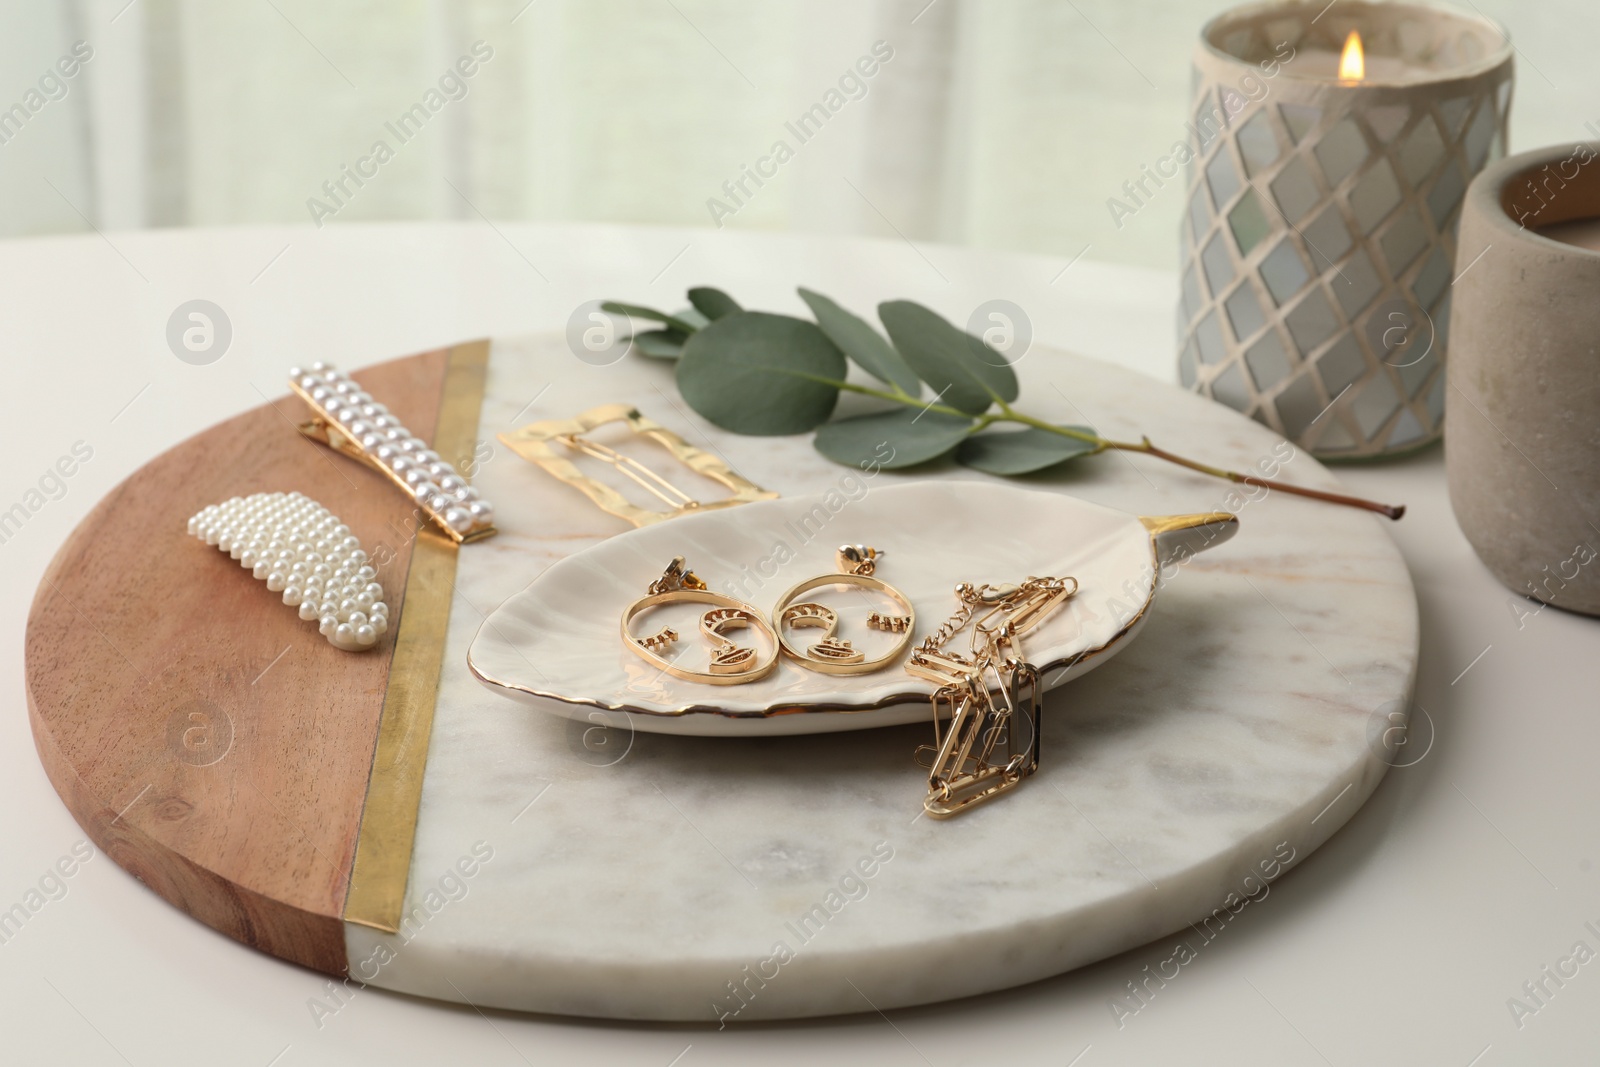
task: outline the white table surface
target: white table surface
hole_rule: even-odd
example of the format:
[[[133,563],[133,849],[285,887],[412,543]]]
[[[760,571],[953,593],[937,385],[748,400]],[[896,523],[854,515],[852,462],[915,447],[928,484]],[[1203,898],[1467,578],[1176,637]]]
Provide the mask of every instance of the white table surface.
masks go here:
[[[1390,773],[1366,807],[1119,1027],[1110,1003],[1173,951],[1169,939],[1052,980],[981,998],[889,1013],[724,1029],[628,1025],[487,1013],[364,989],[319,1027],[308,1005],[326,979],[242,947],[181,914],[98,854],[0,948],[0,1057],[7,1062],[294,1065],[362,1063],[831,1064],[1069,1064],[1226,1063],[1231,1065],[1595,1063],[1600,1035],[1600,961],[1583,965],[1560,986],[1542,975],[1583,943],[1600,954],[1600,714],[1600,622],[1515,599],[1483,570],[1453,523],[1438,449],[1408,460],[1344,470],[1353,490],[1410,507],[1392,530],[1416,577],[1423,631],[1417,698],[1437,730],[1426,757]],[[749,306],[801,312],[794,285],[816,287],[865,312],[882,298],[915,298],[962,322],[981,301],[1002,296],[1027,310],[1037,339],[1171,379],[1175,275],[1092,263],[925,245],[663,229],[475,223],[126,233],[0,242],[0,394],[7,398],[8,469],[0,483],[0,511],[17,501],[79,440],[94,456],[0,548],[6,603],[0,622],[0,661],[10,712],[0,719],[1,911],[20,901],[83,837],[39,767],[28,728],[22,676],[24,621],[36,581],[59,542],[102,494],[161,449],[280,390],[284,363],[326,358],[348,368],[470,337],[562,328],[577,305],[603,295],[676,308],[690,284],[719,284]],[[229,352],[207,367],[179,362],[164,342],[170,312],[195,297],[220,304],[234,326]],[[1552,994],[1535,1003],[1522,986],[1542,978]],[[1514,1020],[1508,997],[1539,1009]]]

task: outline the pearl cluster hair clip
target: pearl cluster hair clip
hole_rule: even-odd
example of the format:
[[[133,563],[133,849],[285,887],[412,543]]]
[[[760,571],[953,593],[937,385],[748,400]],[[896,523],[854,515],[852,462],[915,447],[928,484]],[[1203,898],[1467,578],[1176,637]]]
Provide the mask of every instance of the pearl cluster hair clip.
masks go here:
[[[426,517],[458,544],[493,535],[493,509],[452,465],[402,425],[399,420],[344,373],[321,361],[307,369],[290,369],[290,388],[308,404],[315,418],[300,428],[303,433],[385,474],[416,503]]]
[[[260,493],[244,498],[236,497],[204,509],[188,520],[188,533],[224,551],[266,583],[269,590],[282,593],[283,603],[298,608],[301,619],[319,620],[319,630],[334,646],[350,652],[371,648],[388,627],[388,608],[367,556],[347,526],[318,503],[297,493]]]

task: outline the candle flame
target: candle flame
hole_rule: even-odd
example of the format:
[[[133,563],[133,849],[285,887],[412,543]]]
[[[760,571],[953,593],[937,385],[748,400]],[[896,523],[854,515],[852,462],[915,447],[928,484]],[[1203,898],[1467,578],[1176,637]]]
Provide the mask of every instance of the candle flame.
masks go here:
[[[1359,82],[1363,80],[1365,75],[1364,53],[1361,38],[1357,31],[1351,30],[1344,45],[1339,64],[1338,76],[1341,81]]]

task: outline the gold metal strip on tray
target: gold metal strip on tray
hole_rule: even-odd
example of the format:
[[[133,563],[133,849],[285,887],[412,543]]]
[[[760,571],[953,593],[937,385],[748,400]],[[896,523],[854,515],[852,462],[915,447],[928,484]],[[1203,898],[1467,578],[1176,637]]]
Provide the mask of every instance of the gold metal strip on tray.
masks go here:
[[[419,807],[453,593],[459,546],[419,517],[395,639],[395,644],[344,911],[344,920],[392,933],[398,931],[410,869]],[[485,340],[454,346],[449,352],[433,448],[459,469],[473,453],[486,384],[489,342]]]

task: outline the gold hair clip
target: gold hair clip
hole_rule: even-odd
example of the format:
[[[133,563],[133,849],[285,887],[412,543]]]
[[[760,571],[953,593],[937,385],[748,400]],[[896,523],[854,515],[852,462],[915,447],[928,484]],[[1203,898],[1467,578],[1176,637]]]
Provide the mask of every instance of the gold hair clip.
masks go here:
[[[326,363],[316,362],[308,370],[290,369],[290,388],[310,406],[314,418],[298,427],[301,433],[384,474],[416,503],[422,514],[457,544],[480,540],[494,534],[493,509],[452,465],[410,432],[382,405],[342,372]]]
[[[603,510],[640,527],[688,513],[725,508],[757,500],[774,499],[779,494],[763,489],[734,472],[721,458],[693,446],[627,404],[607,404],[586,411],[570,419],[540,421],[500,435],[499,439],[523,458],[578,489]],[[647,438],[664,447],[671,456],[695,472],[728,488],[732,495],[720,500],[705,502],[694,499],[643,464],[607,446],[582,436],[606,424],[624,422],[633,433]],[[585,474],[569,457],[575,452],[610,465],[667,506],[663,512],[634,505],[613,488]]]

